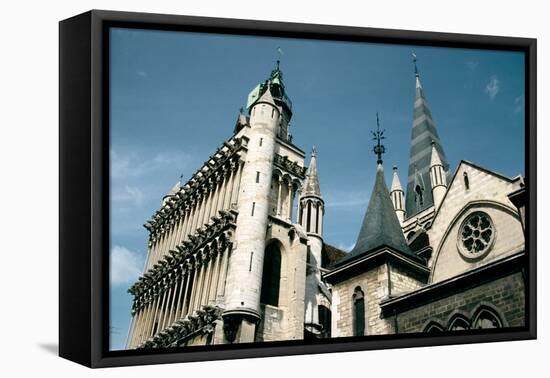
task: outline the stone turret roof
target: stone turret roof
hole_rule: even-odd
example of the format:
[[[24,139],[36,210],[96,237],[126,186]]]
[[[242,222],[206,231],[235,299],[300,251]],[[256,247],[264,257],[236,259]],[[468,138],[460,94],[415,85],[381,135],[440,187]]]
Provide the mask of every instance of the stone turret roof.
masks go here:
[[[374,186],[359,234],[355,245],[352,251],[344,258],[338,261],[336,265],[341,265],[359,257],[384,247],[388,247],[396,251],[404,254],[410,257],[418,258],[410,249],[406,241],[392,203],[388,189],[385,182],[382,164],[378,164],[376,173],[376,177]]]
[[[313,196],[322,197],[320,187],[318,169],[317,171],[316,151],[314,147],[312,150],[310,163],[306,173],[306,177],[302,193],[302,196]]]
[[[401,185],[398,174],[396,165],[393,168],[393,175],[391,188],[391,192],[398,191],[403,191]]]
[[[443,164],[440,157],[439,152],[438,152],[436,147],[435,146],[435,142],[432,141],[432,145],[431,158],[430,166],[442,166]]]
[[[272,95],[270,89],[269,91],[269,87],[256,102],[257,103],[267,103],[277,107],[277,106]]]

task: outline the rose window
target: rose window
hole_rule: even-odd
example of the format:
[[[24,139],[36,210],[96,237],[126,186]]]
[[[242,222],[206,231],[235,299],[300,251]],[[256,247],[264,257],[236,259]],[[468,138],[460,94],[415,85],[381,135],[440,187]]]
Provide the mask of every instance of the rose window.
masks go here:
[[[488,214],[481,212],[475,212],[468,216],[463,223],[459,235],[459,250],[467,257],[471,258],[480,257],[489,251],[494,239],[495,230],[491,219]]]

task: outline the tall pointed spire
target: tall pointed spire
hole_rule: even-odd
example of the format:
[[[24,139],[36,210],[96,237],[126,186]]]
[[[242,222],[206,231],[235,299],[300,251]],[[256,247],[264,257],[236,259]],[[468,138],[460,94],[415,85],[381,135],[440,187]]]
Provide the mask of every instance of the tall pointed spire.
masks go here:
[[[314,146],[312,149],[310,163],[306,173],[306,177],[302,193],[302,196],[313,196],[322,197],[320,187],[319,180],[319,176],[317,168],[317,152]]]
[[[406,211],[407,217],[413,216],[419,212],[433,206],[434,204],[432,192],[426,185],[430,183],[430,167],[432,151],[432,140],[438,152],[445,171],[448,172],[449,167],[447,161],[439,136],[425,97],[417,64],[417,57],[413,52],[413,60],[415,73],[416,89],[416,94],[414,110],[413,123],[411,135],[410,157],[408,171],[406,199]]]
[[[376,250],[383,247],[388,247],[394,250],[416,258],[416,256],[410,249],[406,241],[388,189],[385,180],[380,150],[377,154],[377,164],[375,182],[359,233],[355,246],[348,255],[339,261],[337,265],[341,265],[355,258]],[[379,137],[374,139],[378,141],[376,146],[381,146]],[[381,133],[377,135],[381,138]]]

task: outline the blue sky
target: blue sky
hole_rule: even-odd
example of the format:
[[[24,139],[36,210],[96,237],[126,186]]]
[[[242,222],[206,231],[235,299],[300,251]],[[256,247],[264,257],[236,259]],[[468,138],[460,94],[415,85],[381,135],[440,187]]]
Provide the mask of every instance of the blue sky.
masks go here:
[[[415,51],[425,93],[452,170],[462,158],[510,176],[524,173],[524,62],[522,53],[492,51],[306,40],[122,29],[112,29],[111,34],[110,90],[111,96],[111,308],[111,349],[124,349],[130,317],[131,296],[125,292],[142,271],[147,249],[147,234],[142,225],[159,208],[162,197],[182,175],[185,181],[223,141],[231,136],[239,108],[244,107],[250,90],[267,78],[278,57],[277,47],[283,50],[281,66],[287,90],[294,107],[291,129],[294,143],[308,153],[313,145],[317,147],[321,186],[326,205],[324,236],[326,242],[347,250],[354,245],[373,183],[375,164],[370,131],[376,127],[376,112],[380,113],[381,127],[386,130],[384,165],[388,184],[393,164],[399,166],[402,185],[406,175],[415,91],[411,53]]]

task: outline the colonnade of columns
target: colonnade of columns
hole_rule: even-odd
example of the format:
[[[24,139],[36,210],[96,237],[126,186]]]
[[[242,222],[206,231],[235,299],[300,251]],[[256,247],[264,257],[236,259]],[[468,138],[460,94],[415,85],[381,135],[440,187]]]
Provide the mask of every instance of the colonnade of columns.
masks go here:
[[[149,269],[171,250],[175,249],[181,242],[189,239],[189,235],[194,233],[196,229],[210,223],[212,217],[217,216],[219,211],[231,209],[232,205],[237,203],[243,163],[239,161],[232,161],[229,165],[221,167],[220,171],[212,175],[193,191],[192,195],[181,208],[176,210],[176,216],[172,217],[161,233],[157,236],[152,237],[149,244],[149,252],[145,270]]]
[[[273,204],[274,208],[270,213],[270,214],[281,218],[291,222],[293,215],[293,209],[298,185],[291,180],[285,177],[274,175],[273,178],[273,186],[272,195],[274,199]]]
[[[206,305],[215,305],[217,301],[225,295],[225,285],[230,255],[231,244],[223,238],[214,242],[195,253],[193,257],[186,260],[175,269],[165,275],[161,280],[135,299],[133,311],[133,316],[130,335],[128,341],[128,348],[135,348],[162,330],[168,327],[176,321],[192,314]]]

